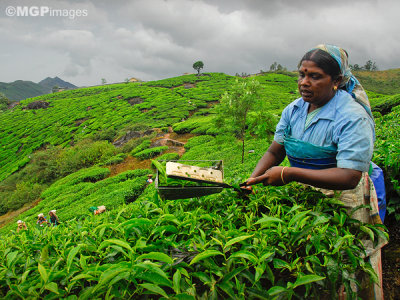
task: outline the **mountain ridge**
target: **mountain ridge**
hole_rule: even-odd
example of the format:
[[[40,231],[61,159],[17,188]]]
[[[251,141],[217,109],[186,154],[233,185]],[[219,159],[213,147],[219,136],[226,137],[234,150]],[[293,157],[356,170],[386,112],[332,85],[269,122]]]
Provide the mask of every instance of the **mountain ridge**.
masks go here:
[[[53,92],[53,87],[57,86],[55,87],[66,89],[74,89],[78,87],[57,77],[53,77],[55,78],[48,77],[37,83],[31,81],[17,80],[13,82],[8,83],[0,82],[0,93],[2,93],[11,101],[19,101],[25,99],[34,97]]]

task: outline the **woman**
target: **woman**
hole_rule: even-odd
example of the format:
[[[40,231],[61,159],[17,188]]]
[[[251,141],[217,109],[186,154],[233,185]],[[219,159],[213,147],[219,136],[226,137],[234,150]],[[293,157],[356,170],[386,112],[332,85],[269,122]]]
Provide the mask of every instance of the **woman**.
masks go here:
[[[373,210],[360,209],[352,216],[362,221],[370,223],[380,223],[374,186],[368,176],[373,151],[374,133],[374,123],[371,113],[367,96],[356,78],[352,75],[348,66],[348,59],[346,51],[338,47],[330,45],[320,45],[305,54],[299,64],[298,87],[301,97],[290,104],[285,108],[276,129],[274,140],[267,151],[258,163],[247,183],[251,185],[261,182],[265,185],[272,185],[279,186],[295,181],[319,188],[328,195],[333,195],[334,190],[341,190],[341,199],[349,209],[356,207],[362,204],[371,204]],[[365,244],[371,262],[380,279],[380,285],[374,285],[376,299],[383,299],[380,257],[380,249],[383,243],[374,249],[369,240]],[[283,160],[287,155],[291,166],[287,167],[278,166]]]
[[[37,225],[41,226],[42,227],[44,225],[48,225],[48,222],[43,213],[40,213],[38,216]]]
[[[27,226],[25,222],[21,220],[18,220],[17,223],[17,233],[18,233],[22,230],[27,230]]]
[[[57,226],[59,224],[59,220],[56,214],[56,210],[52,210],[49,212],[50,220],[50,224],[53,226]]]

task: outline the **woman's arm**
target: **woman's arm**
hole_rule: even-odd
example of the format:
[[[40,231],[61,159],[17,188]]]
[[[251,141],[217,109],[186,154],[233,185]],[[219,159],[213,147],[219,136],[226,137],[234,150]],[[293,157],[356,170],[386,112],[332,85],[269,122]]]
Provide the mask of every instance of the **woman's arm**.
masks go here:
[[[278,167],[273,167],[268,170],[262,175],[255,178],[250,178],[247,182],[248,186],[262,182],[265,185],[271,185],[278,186],[286,184],[292,181],[296,181],[316,187],[337,190],[346,190],[355,188],[361,179],[362,172],[356,170],[341,168],[333,168],[318,170],[306,169],[294,167],[286,167],[276,166]]]

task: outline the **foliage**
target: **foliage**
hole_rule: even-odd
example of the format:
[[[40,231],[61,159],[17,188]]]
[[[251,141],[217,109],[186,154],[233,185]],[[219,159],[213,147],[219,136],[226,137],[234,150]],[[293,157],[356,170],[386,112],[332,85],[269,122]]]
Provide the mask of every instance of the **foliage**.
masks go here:
[[[220,131],[215,127],[214,122],[215,115],[210,115],[208,116],[198,116],[190,118],[188,120],[174,124],[172,128],[173,128],[174,132],[182,134],[185,133],[208,134],[216,134]]]
[[[255,80],[249,81],[244,81],[240,82],[237,80],[230,93],[225,93],[221,99],[220,103],[217,108],[218,114],[216,121],[217,127],[223,127],[229,131],[233,132],[242,142],[242,164],[244,159],[244,153],[246,129],[248,126],[248,116],[250,112],[256,113],[259,112],[261,113],[260,108],[260,82]]]
[[[168,149],[168,146],[158,146],[160,147],[155,147],[147,149],[146,149],[135,154],[134,156],[142,160],[152,158],[162,153]]]
[[[125,153],[120,153],[112,157],[106,161],[102,164],[100,165],[112,165],[120,163],[124,161],[127,156],[127,154]]]
[[[9,99],[2,93],[0,93],[0,113],[3,110],[7,109],[7,108],[10,103]]]
[[[205,64],[201,61],[197,61],[193,64],[193,68],[198,72],[198,76],[200,74],[200,70],[203,69],[204,65]]]
[[[376,98],[371,102],[373,112],[378,112],[382,115],[384,115],[391,112],[393,108],[399,105],[400,105],[400,94],[396,94],[398,95],[378,97],[380,98],[376,99]]]
[[[41,191],[45,189],[56,180],[74,172],[82,168],[105,162],[109,159],[116,153],[116,149],[109,143],[105,141],[92,142],[91,140],[84,140],[73,147],[65,149],[58,147],[50,147],[46,150],[39,151],[31,155],[31,162],[21,171],[9,177],[0,183],[0,207],[2,213],[12,210],[18,209],[27,203],[35,201],[38,197]]]
[[[265,188],[245,201],[228,192],[206,198],[169,201],[147,198],[101,215],[67,221],[56,227],[36,229],[32,221],[28,221],[28,230],[19,233],[3,234],[0,243],[0,297],[5,298],[58,298],[77,297],[81,299],[113,297],[117,298],[170,297],[193,299],[202,298],[296,298],[336,298],[339,288],[343,283],[349,296],[353,297],[349,287],[354,280],[350,275],[357,269],[375,279],[370,265],[362,259],[363,248],[360,240],[365,234],[360,228],[371,231],[375,238],[386,235],[375,227],[350,218],[342,207],[319,193],[296,185],[283,188]]]
[[[150,170],[129,170],[112,177],[107,177],[110,173],[109,168],[91,167],[69,175],[57,181],[41,194],[42,201],[36,206],[18,216],[19,219],[23,219],[33,224],[36,220],[36,216],[40,213],[47,213],[53,209],[57,209],[57,214],[61,222],[68,220],[87,217],[89,213],[88,208],[94,206],[105,205],[108,210],[117,208],[121,205],[131,202],[137,199],[146,187],[146,175],[150,173]],[[10,227],[4,227],[3,232],[10,229]]]
[[[178,160],[180,157],[178,153],[165,153],[158,157],[157,158],[158,161],[165,160],[165,161]]]
[[[224,91],[230,91],[235,80],[235,77],[219,73],[204,73],[203,76],[187,75],[155,81],[125,84],[115,84],[70,90],[46,95],[21,101],[19,105],[0,114],[0,181],[20,170],[30,162],[29,156],[38,150],[52,146],[67,148],[87,138],[96,139],[105,139],[109,141],[126,133],[133,124],[144,124],[148,128],[158,128],[172,126],[177,123],[197,118],[196,125],[189,130],[201,133],[218,134],[218,129],[206,122],[200,121],[200,116],[213,115],[214,106],[219,100]],[[271,113],[278,114],[282,108],[297,97],[296,92],[297,87],[295,78],[287,75],[272,73],[254,77],[264,88],[261,94],[263,99],[264,105]],[[27,108],[28,104],[39,100],[49,103],[48,108],[32,110]],[[143,101],[136,104],[130,100],[139,98]],[[124,152],[130,152],[128,143]]]
[[[387,196],[387,210],[389,215],[393,214],[398,222],[400,219],[400,127],[399,123],[400,115],[400,104],[394,108],[392,112],[375,120],[376,126],[376,135],[375,148],[373,160],[376,163],[384,169],[385,177],[385,181]]]
[[[378,69],[376,63],[371,60],[368,60],[363,67],[358,64],[350,65],[349,67],[354,71],[359,71],[363,70],[368,71],[377,71]]]
[[[366,90],[388,95],[400,94],[400,69],[389,69],[391,70],[379,71],[363,71],[365,70],[358,71],[354,71],[353,73],[361,83]]]
[[[154,154],[149,137],[133,139],[117,150],[110,142],[113,138],[123,136],[136,124],[146,124],[147,128],[173,127],[177,131],[211,135],[192,137],[186,144],[182,160],[224,160],[224,176],[231,185],[242,182],[249,174],[268,147],[274,125],[283,107],[298,96],[295,77],[287,74],[269,73],[242,80],[256,80],[263,88],[260,93],[263,100],[259,107],[264,114],[250,113],[247,120],[251,134],[246,135],[245,164],[240,164],[241,144],[234,136],[227,134],[210,121],[216,116],[215,106],[224,91],[233,92],[234,77],[211,72],[202,76],[188,75],[153,82],[112,85],[57,93],[39,98],[51,104],[46,110],[31,111],[23,108],[35,99],[23,101],[20,107],[0,114],[0,194],[15,195],[14,199],[41,198],[39,205],[17,216],[28,223],[28,231],[15,233],[15,223],[0,229],[0,298],[82,298],[183,298],[194,299],[217,298],[281,299],[294,298],[337,298],[337,290],[343,283],[350,298],[355,296],[348,290],[355,271],[368,274],[373,281],[376,277],[369,264],[362,259],[363,249],[360,240],[369,237],[375,239],[387,236],[383,228],[362,223],[353,219],[340,203],[313,190],[294,184],[279,188],[269,187],[255,187],[255,193],[244,199],[228,188],[218,195],[183,200],[165,201],[157,197],[154,184],[147,184],[146,179],[151,170],[132,170],[110,177],[110,170],[98,166],[119,161],[129,152]],[[391,106],[391,110],[377,120],[375,161],[380,165],[393,183],[388,210],[396,209],[392,196],[398,193],[399,147],[398,108]],[[62,224],[54,228],[35,228],[36,215],[56,208]],[[390,99],[387,95],[368,92],[374,108]],[[107,213],[94,216],[87,210],[90,206],[106,205]],[[177,157],[178,153],[165,153],[156,159]],[[128,102],[137,98],[143,99],[142,103]]]
[[[283,65],[276,63],[278,62],[274,62],[273,65],[272,63],[269,69],[269,71],[286,71],[287,69],[288,68],[281,66]]]

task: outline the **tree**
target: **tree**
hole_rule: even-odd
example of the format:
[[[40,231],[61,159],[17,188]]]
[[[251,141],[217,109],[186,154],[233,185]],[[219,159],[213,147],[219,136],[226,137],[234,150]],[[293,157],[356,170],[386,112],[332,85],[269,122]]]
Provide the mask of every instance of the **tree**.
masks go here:
[[[376,63],[370,60],[369,60],[365,63],[364,68],[365,70],[370,71],[376,71],[377,69]]]
[[[236,83],[234,84],[230,93],[225,92],[221,99],[220,103],[217,108],[218,114],[216,120],[216,125],[234,133],[242,142],[242,164],[244,161],[244,154],[246,130],[248,127],[248,117],[250,112],[259,113],[263,111],[260,109],[261,103],[260,91],[261,87],[259,81],[252,79],[254,80],[236,80]]]
[[[7,109],[7,108],[10,103],[9,99],[2,93],[0,93],[0,111],[3,110]]]
[[[107,83],[105,78],[102,78],[101,81],[102,85],[105,85]]]
[[[271,64],[270,69],[270,71],[275,71],[277,67],[277,62],[273,62],[275,63]]]
[[[355,71],[359,71],[362,70],[362,66],[361,68],[358,64],[353,64],[355,65],[351,65],[349,66],[351,70]]]
[[[198,77],[200,74],[200,70],[203,69],[204,65],[202,61],[198,61],[194,63],[193,66],[194,69],[197,70],[198,74],[197,73]]]

